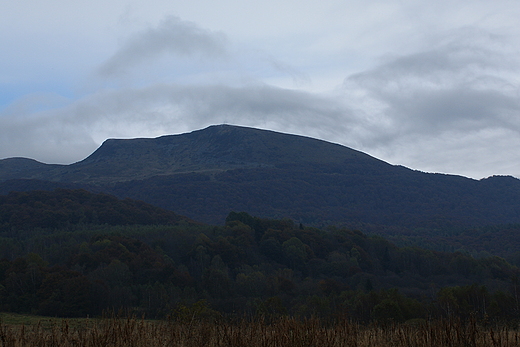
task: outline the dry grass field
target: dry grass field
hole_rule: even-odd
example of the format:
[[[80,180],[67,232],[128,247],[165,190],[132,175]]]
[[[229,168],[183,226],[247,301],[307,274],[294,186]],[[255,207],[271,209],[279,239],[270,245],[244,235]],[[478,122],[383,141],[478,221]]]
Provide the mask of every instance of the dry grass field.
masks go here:
[[[74,346],[112,346],[131,347],[180,346],[184,347],[217,346],[272,347],[289,346],[293,347],[314,346],[350,346],[363,347],[392,346],[443,347],[468,346],[479,347],[498,346],[511,347],[520,345],[520,334],[516,330],[481,327],[474,322],[466,323],[441,321],[411,325],[364,326],[347,322],[330,325],[324,324],[317,319],[300,320],[292,318],[281,318],[267,324],[264,320],[244,321],[238,323],[189,321],[154,321],[131,318],[127,319],[116,318],[72,320],[46,319],[37,321],[33,318],[23,319],[19,317],[9,317],[0,324],[0,346],[18,347],[25,346],[61,346],[65,347]]]

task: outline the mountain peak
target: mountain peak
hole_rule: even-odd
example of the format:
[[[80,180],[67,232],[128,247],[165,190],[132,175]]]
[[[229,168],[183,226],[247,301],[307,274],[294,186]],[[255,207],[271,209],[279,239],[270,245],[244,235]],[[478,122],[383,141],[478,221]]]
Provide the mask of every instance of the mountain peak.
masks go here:
[[[103,180],[122,181],[162,175],[195,172],[218,172],[236,168],[271,167],[282,165],[307,165],[340,164],[356,161],[369,161],[373,163],[383,164],[384,163],[365,154],[343,146],[312,138],[240,126],[221,124],[179,135],[167,135],[155,138],[115,139],[106,140],[97,150],[84,160],[71,165],[74,170],[79,169],[88,174],[82,180],[95,180],[95,176]]]

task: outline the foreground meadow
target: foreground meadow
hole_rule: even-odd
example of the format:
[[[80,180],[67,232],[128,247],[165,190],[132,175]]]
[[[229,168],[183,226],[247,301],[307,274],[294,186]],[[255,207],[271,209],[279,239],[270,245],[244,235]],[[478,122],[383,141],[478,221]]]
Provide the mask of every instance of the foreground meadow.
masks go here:
[[[504,328],[481,327],[474,322],[463,323],[459,322],[440,321],[411,325],[402,324],[398,325],[390,324],[382,326],[364,326],[346,321],[333,324],[325,324],[315,319],[300,320],[292,318],[280,318],[268,323],[262,319],[232,323],[227,322],[181,321],[154,321],[135,319],[106,318],[97,320],[87,319],[70,321],[53,319],[16,323],[2,322],[0,326],[0,346],[20,347],[25,346],[116,346],[144,346],[148,347],[163,346],[246,346],[250,347],[307,346],[347,346],[366,347],[389,346],[433,346],[437,347],[472,346],[520,346],[520,335],[518,331]]]

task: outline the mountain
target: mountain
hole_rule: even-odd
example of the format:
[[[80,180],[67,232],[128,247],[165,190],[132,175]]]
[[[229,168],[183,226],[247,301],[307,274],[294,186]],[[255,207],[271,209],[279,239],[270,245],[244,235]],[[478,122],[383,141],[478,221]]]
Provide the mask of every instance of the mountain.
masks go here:
[[[243,127],[220,125],[185,134],[164,136],[153,139],[146,138],[130,139],[108,139],[92,154],[82,161],[69,165],[47,165],[31,159],[15,158],[0,160],[0,180],[21,178],[94,184],[103,184],[144,179],[160,175],[171,175],[185,173],[201,172],[205,174],[213,174],[232,169],[286,166],[291,165],[338,165],[345,164],[351,167],[362,165],[386,166],[387,164],[360,152],[338,145],[305,137]]]
[[[253,215],[268,218],[289,218],[301,223],[318,226],[331,224],[404,226],[409,228],[475,226],[493,224],[520,223],[520,179],[495,176],[481,180],[475,180],[459,176],[419,172],[400,166],[395,166],[344,146],[306,137],[230,125],[219,125],[185,134],[164,136],[153,139],[106,140],[97,150],[84,160],[70,165],[48,165],[28,159],[16,158],[0,160],[0,191],[40,189],[59,186],[77,187],[141,200],[202,222],[221,224],[230,211],[246,211]]]

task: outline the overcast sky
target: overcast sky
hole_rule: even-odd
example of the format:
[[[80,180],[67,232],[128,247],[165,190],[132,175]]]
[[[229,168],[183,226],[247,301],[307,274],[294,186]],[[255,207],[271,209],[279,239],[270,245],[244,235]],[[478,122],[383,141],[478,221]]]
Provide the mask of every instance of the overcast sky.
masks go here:
[[[479,179],[493,174],[520,176],[520,2],[516,0],[447,0],[428,1],[406,0],[296,0],[233,1],[185,0],[23,0],[1,2],[0,11],[0,158],[23,156],[47,163],[70,163],[84,159],[107,138],[151,137],[187,132],[222,123],[250,126],[319,138],[360,150],[388,162],[423,171],[456,174]]]

